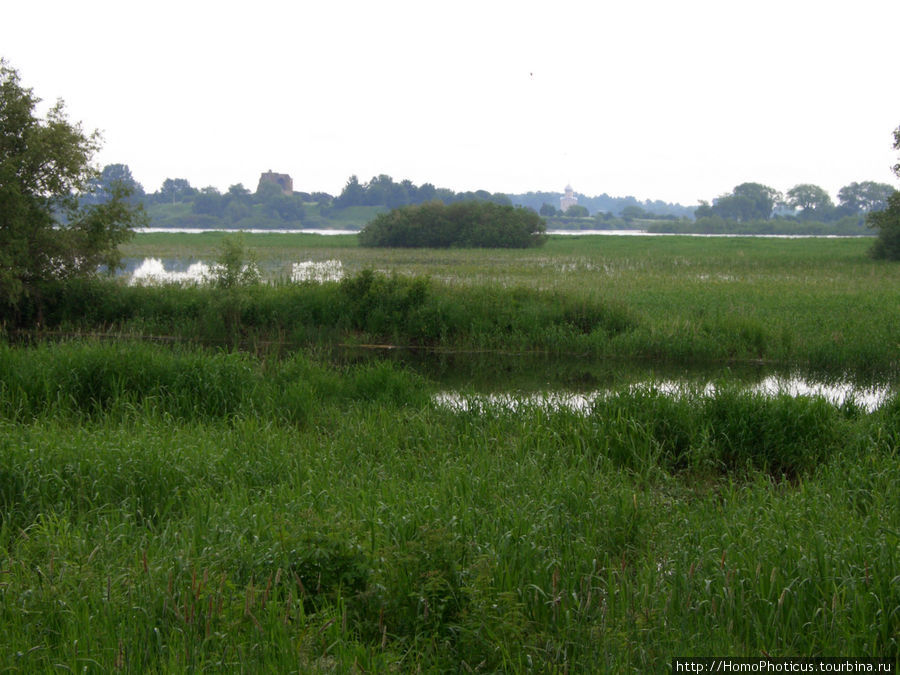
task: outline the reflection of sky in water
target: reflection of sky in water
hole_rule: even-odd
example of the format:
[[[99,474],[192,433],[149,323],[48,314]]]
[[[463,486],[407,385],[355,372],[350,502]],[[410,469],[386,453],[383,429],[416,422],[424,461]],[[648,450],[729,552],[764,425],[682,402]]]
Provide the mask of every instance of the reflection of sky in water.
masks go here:
[[[132,284],[188,283],[205,283],[213,277],[213,269],[205,263],[201,262],[192,263],[184,270],[180,270],[171,268],[167,269],[162,261],[156,258],[148,258],[143,260],[137,268],[132,272],[130,282]]]
[[[207,283],[215,277],[218,265],[198,261],[186,265],[178,261],[164,261],[158,258],[145,258],[130,269],[125,269],[130,278],[128,283],[146,285],[174,283],[187,284],[198,284]],[[291,281],[296,282],[311,281],[321,283],[328,281],[339,281],[344,275],[341,260],[327,260],[325,261],[308,261],[293,263],[291,271]]]
[[[797,377],[786,378],[770,375],[757,384],[748,386],[747,391],[772,396],[783,394],[795,396],[822,397],[836,406],[850,401],[870,412],[878,408],[892,392],[887,386],[861,388],[846,382],[822,383],[807,381]],[[587,411],[596,398],[607,395],[610,391],[597,391],[589,393],[555,392],[551,391],[524,395],[506,393],[465,396],[456,392],[441,392],[433,398],[438,405],[464,410],[475,408],[482,404],[497,405],[514,409],[520,406],[541,406],[551,409],[566,408],[577,411]],[[706,396],[715,394],[716,386],[710,382],[700,389],[676,381],[643,382],[632,386],[630,390],[653,390],[674,396],[689,392],[699,392]]]
[[[820,396],[836,405],[840,405],[847,401],[851,401],[868,411],[876,410],[892,391],[887,387],[877,387],[859,388],[848,382],[839,382],[826,384],[806,381],[800,378],[793,378],[787,379],[769,376],[753,389],[765,394],[774,395],[784,393],[794,396]]]

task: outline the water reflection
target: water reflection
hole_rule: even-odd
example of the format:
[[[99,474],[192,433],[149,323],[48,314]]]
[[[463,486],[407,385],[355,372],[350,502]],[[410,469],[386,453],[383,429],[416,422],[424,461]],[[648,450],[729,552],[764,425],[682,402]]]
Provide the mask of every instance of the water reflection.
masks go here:
[[[157,285],[164,284],[204,284],[212,281],[220,267],[218,264],[201,261],[190,261],[149,257],[141,259],[126,259],[119,274],[131,284]],[[292,282],[301,282],[310,281],[320,283],[331,281],[339,281],[345,276],[341,260],[310,261],[292,262],[289,277]],[[282,263],[278,262],[261,266],[257,265],[258,270],[276,278],[283,276]]]
[[[839,406],[849,401],[865,410],[873,410],[900,388],[900,377],[896,374],[834,373],[812,370],[782,369],[766,364],[696,364],[688,366],[646,361],[626,361],[532,354],[448,353],[396,349],[379,353],[377,357],[394,360],[435,382],[441,393],[434,398],[440,404],[461,407],[468,406],[467,401],[480,401],[509,406],[536,405],[583,410],[588,409],[594,399],[614,391],[652,389],[674,395],[686,393],[713,393],[720,387],[739,388],[764,395],[819,396]],[[350,349],[341,353],[341,360],[354,361],[372,358],[372,350]]]
[[[538,406],[548,409],[567,409],[575,411],[589,411],[596,399],[611,394],[613,390],[607,389],[581,393],[577,392],[549,391],[527,393],[501,392],[475,394],[456,391],[444,391],[434,395],[434,401],[439,405],[461,410],[468,410],[485,404],[513,409]],[[769,396],[785,395],[794,396],[820,397],[838,406],[850,403],[869,412],[876,410],[892,393],[892,388],[886,385],[882,386],[859,388],[848,382],[827,383],[806,381],[798,377],[783,378],[779,376],[767,376],[762,382],[746,387],[746,391]],[[718,387],[715,383],[710,382],[699,388],[682,381],[647,381],[630,386],[628,390],[652,390],[676,396],[688,393],[701,393],[705,395],[714,395]]]

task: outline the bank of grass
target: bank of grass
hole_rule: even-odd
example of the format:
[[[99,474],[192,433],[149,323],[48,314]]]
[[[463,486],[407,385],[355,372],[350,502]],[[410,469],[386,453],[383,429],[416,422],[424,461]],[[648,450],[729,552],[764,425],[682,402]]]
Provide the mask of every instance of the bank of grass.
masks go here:
[[[653,359],[674,362],[764,362],[824,370],[894,372],[900,362],[900,266],[866,257],[868,242],[856,240],[653,237],[554,237],[542,251],[424,250],[405,251],[357,248],[352,237],[304,235],[247,235],[246,242],[263,264],[289,265],[286,261],[340,259],[347,276],[342,283],[291,284],[283,276],[264,286],[226,293],[207,287],[128,288],[117,284],[89,284],[43,294],[44,314],[22,308],[18,323],[66,330],[150,334],[222,344],[282,343],[288,347],[342,343],[373,343],[445,349],[479,349],[565,353],[600,357]],[[180,241],[187,251],[215,249],[222,241],[214,235],[142,235],[146,251],[161,250]]]
[[[895,398],[873,413],[812,398],[764,397],[722,387],[721,394],[687,391],[674,398],[652,390],[614,392],[583,413],[519,403],[515,410],[483,400],[456,410],[431,403],[429,382],[386,363],[332,368],[305,354],[280,360],[185,347],[78,343],[0,349],[0,668],[31,672],[58,669],[315,671],[660,672],[674,655],[794,656],[820,654],[900,657],[900,508],[900,401]]]

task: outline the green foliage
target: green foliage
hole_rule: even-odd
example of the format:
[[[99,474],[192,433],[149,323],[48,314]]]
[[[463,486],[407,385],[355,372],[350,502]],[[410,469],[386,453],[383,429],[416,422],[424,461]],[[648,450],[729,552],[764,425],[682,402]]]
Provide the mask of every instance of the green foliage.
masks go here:
[[[215,285],[222,289],[231,289],[242,286],[247,286],[260,283],[261,279],[257,263],[253,254],[247,247],[242,236],[239,234],[226,236],[222,241],[221,247],[215,270]]]
[[[867,217],[867,224],[878,230],[878,238],[870,252],[873,257],[894,260],[900,260],[900,191],[894,191],[887,199],[887,208],[883,211],[870,213]],[[892,147],[896,150],[900,150],[900,126],[894,132],[894,143]],[[895,173],[900,178],[900,163],[892,167]]]
[[[869,213],[867,217],[867,225],[877,230],[877,239],[870,252],[873,257],[892,260],[900,260],[900,191],[895,191],[888,199],[887,208],[882,211]]]
[[[35,109],[40,100],[20,84],[18,73],[0,60],[0,304],[13,309],[23,298],[39,296],[44,285],[50,282],[94,275],[102,264],[112,271],[121,261],[117,247],[131,236],[132,228],[144,222],[141,209],[128,201],[134,187],[119,181],[106,186],[107,198],[103,203],[81,204],[77,194],[90,188],[98,175],[90,161],[100,145],[99,133],[85,134],[79,125],[68,122],[61,100],[51,107],[45,120],[35,116]]]
[[[840,411],[823,399],[779,395],[774,397],[726,389],[713,393],[685,391],[674,394],[651,389],[616,394],[596,401],[592,409],[598,439],[604,452],[618,464],[641,472],[649,465],[664,467],[668,471],[721,472],[732,476],[747,471],[764,471],[779,479],[785,477],[792,479],[811,471],[821,462],[843,447],[844,420]]]
[[[370,247],[420,247],[443,248],[451,247],[526,248],[544,244],[545,223],[539,215],[528,209],[477,201],[460,202],[448,205],[435,201],[426,204],[399,208],[377,216],[359,235],[360,245]]]
[[[588,209],[584,206],[575,204],[571,206],[566,210],[564,215],[567,217],[578,218],[586,218],[590,216]]]
[[[900,126],[898,126],[893,133],[894,142],[893,147],[896,150],[900,150]],[[900,178],[900,162],[892,167],[893,172]]]
[[[437,188],[428,182],[417,186],[407,179],[397,183],[388,175],[382,174],[373,178],[367,183],[361,184],[356,174],[350,177],[340,195],[334,199],[334,205],[339,208],[358,206],[378,206],[394,209],[404,206],[422,204],[436,200],[448,204],[460,201],[488,201],[502,205],[511,205],[509,198],[501,194],[492,194],[484,190],[457,193],[445,188]]]
[[[108,415],[125,415],[138,410],[166,415],[184,421],[220,421],[225,419],[262,417],[287,424],[304,422],[318,403],[366,400],[401,405],[425,400],[425,383],[418,377],[388,363],[357,365],[341,370],[329,370],[298,354],[278,362],[269,362],[239,353],[210,352],[178,348],[171,350],[154,345],[102,344],[76,344],[43,345],[30,350],[0,345],[0,417],[24,420],[52,416],[80,419]]]
[[[364,270],[355,277],[347,277],[340,282],[343,309],[341,313],[351,329],[375,335],[392,335],[398,337],[417,333],[420,314],[429,292],[429,282],[424,279],[409,279],[396,276],[388,277],[376,274],[370,270]]]
[[[799,184],[788,190],[785,196],[785,203],[788,207],[800,211],[800,217],[804,219],[826,219],[834,209],[834,205],[828,193],[822,188],[816,185],[808,184]]]
[[[205,350],[132,344],[66,344],[0,348],[0,555],[5,562],[0,590],[0,668],[13,671],[246,672],[664,672],[673,654],[876,655],[898,662],[900,543],[899,405],[896,396],[874,413],[837,408],[817,398],[758,397],[724,387],[717,393],[616,390],[585,412],[527,403],[450,409],[430,403],[427,383],[386,363],[331,368],[299,353],[281,361]],[[394,382],[399,397],[378,397],[379,383]],[[303,420],[287,410],[302,399]]]
[[[732,193],[723,195],[715,200],[711,208],[712,215],[741,222],[756,219],[764,220],[770,218],[774,207],[781,199],[781,194],[772,188],[756,183],[744,183],[735,187]]]
[[[558,209],[552,205],[546,202],[541,205],[539,211],[539,215],[543,217],[552,217],[558,215]]]
[[[887,207],[887,200],[894,190],[890,185],[871,181],[853,182],[839,190],[838,195],[840,205],[837,209],[842,213],[867,213],[882,210]]]

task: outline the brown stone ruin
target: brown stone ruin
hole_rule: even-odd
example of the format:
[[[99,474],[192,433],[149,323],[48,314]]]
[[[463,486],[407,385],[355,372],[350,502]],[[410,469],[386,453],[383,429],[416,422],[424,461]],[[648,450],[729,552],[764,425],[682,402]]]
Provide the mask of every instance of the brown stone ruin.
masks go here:
[[[270,169],[269,171],[261,174],[260,177],[257,191],[259,191],[265,183],[273,183],[278,185],[284,194],[289,195],[293,195],[293,184],[291,176],[287,174],[274,173]]]

